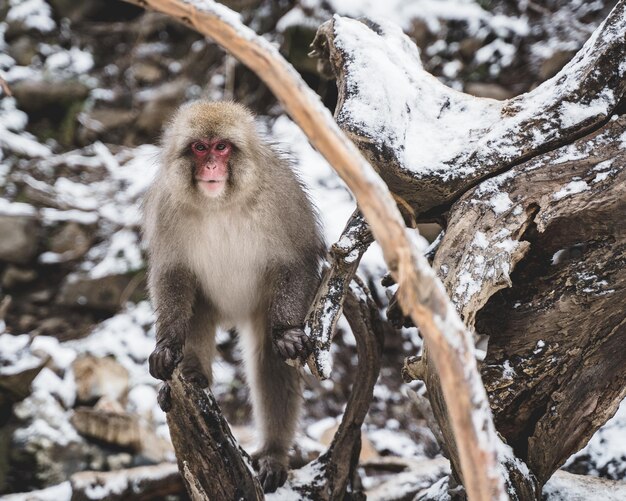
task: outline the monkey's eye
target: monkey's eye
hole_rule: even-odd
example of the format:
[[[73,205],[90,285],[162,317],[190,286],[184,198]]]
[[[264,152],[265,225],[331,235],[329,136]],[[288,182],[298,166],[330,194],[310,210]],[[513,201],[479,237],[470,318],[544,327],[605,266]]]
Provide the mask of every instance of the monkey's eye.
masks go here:
[[[197,152],[204,152],[208,150],[207,146],[204,143],[200,142],[196,142],[192,144],[192,150],[196,151]]]
[[[219,151],[223,151],[227,148],[227,144],[224,142],[220,142],[215,145],[215,149]]]

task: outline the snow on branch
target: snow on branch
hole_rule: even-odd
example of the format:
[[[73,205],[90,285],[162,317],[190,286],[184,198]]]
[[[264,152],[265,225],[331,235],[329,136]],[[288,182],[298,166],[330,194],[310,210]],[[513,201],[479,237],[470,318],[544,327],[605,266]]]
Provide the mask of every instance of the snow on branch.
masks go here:
[[[444,85],[423,69],[418,49],[399,27],[389,23],[369,20],[359,21],[337,16],[320,27],[314,45],[316,54],[329,62],[338,80],[339,100],[336,112],[337,121],[379,171],[391,190],[409,202],[419,214],[438,206],[448,204],[479,180],[545,151],[561,145],[602,124],[616,108],[626,90],[626,38],[626,0],[620,0],[606,20],[594,33],[577,55],[554,77],[530,92],[506,101],[474,97],[454,90]]]
[[[308,365],[312,373],[321,379],[329,379],[331,370],[330,351],[332,337],[338,320],[341,314],[345,297],[351,281],[354,277],[363,254],[372,242],[373,238],[368,226],[360,212],[356,210],[350,218],[338,241],[330,248],[329,266],[324,273],[322,281],[308,315],[304,330],[313,342],[314,349],[308,361]]]

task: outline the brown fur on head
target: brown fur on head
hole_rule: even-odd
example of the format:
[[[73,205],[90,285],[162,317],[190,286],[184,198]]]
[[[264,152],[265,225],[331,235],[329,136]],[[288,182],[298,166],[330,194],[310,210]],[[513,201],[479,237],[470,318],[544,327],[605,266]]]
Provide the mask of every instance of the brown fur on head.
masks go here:
[[[162,175],[166,186],[173,196],[185,204],[190,204],[200,208],[215,208],[237,202],[241,198],[251,195],[260,185],[259,181],[263,178],[263,170],[257,159],[267,157],[269,148],[260,139],[252,113],[245,106],[232,102],[195,101],[181,107],[165,130],[162,140]],[[228,140],[233,146],[232,153],[229,159],[228,166],[229,175],[224,192],[214,199],[209,199],[199,188],[193,174],[194,168],[191,147],[194,142],[206,138],[218,138]]]

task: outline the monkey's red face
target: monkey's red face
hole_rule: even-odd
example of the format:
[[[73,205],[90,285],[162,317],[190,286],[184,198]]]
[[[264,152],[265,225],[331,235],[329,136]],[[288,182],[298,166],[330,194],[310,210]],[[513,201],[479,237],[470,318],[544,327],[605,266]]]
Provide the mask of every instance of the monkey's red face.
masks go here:
[[[228,162],[232,152],[233,147],[229,141],[220,138],[211,140],[205,139],[196,141],[191,144],[191,149],[194,161],[194,177],[200,189],[207,195],[211,197],[217,197],[224,191],[229,175]]]

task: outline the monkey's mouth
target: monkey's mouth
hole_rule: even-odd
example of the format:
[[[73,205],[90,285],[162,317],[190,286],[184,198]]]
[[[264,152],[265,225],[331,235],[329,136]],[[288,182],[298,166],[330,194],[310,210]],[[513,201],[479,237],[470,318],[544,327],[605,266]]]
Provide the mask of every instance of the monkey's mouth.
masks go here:
[[[215,197],[220,195],[224,191],[226,184],[226,179],[216,179],[206,180],[196,179],[199,188],[207,195],[211,197]]]

